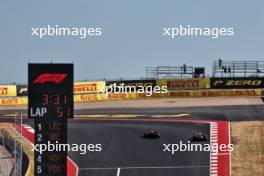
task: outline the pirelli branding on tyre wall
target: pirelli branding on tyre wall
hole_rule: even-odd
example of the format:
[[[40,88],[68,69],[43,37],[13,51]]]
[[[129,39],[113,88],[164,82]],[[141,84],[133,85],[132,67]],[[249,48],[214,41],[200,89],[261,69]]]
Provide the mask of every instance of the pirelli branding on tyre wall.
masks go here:
[[[146,96],[146,94],[136,93],[128,93],[112,94],[108,94],[108,96],[105,94],[87,94],[75,95],[74,98],[74,102],[87,102],[94,101],[115,100],[136,99],[154,98],[185,97],[210,97],[231,96],[260,96],[264,93],[262,89],[236,89],[220,90],[222,89],[215,90],[209,89],[207,90],[187,90],[169,91],[168,93],[162,94],[154,94],[151,96]],[[27,97],[2,97],[4,98],[0,98],[0,106],[3,105],[24,105],[28,103],[28,101]]]
[[[184,79],[175,79],[161,80],[157,80],[157,85],[161,87],[162,86],[167,86],[168,90],[181,90],[186,89],[184,90],[197,89],[206,89],[210,88],[210,80],[207,78],[186,78]]]
[[[105,82],[103,81],[100,81],[96,82],[75,82],[74,85],[74,94],[78,95],[79,94],[95,94],[99,92],[104,93],[105,93]],[[27,96],[28,94],[28,90],[27,85],[18,85],[16,86],[17,96]]]
[[[13,97],[17,96],[16,91],[16,86],[14,85],[1,85],[0,88],[0,97]]]
[[[264,88],[264,78],[258,77],[237,77],[235,78],[211,78],[210,83],[211,88],[214,89],[253,89]]]
[[[169,92],[169,97],[212,97],[229,96],[261,96],[261,89],[246,89],[240,90],[236,89],[232,89],[230,90],[203,90],[191,91],[193,90],[185,91],[173,91]]]
[[[74,102],[84,102],[95,101],[106,100],[109,98],[104,94],[82,94],[80,95],[75,95],[74,98]]]
[[[11,97],[13,98],[1,98],[0,101],[0,105],[26,105],[28,102],[28,98],[26,97],[18,97],[20,98],[16,97]]]
[[[92,94],[101,93],[105,93],[105,85],[106,87],[105,81],[100,81],[96,82],[75,82],[74,85],[74,94]]]

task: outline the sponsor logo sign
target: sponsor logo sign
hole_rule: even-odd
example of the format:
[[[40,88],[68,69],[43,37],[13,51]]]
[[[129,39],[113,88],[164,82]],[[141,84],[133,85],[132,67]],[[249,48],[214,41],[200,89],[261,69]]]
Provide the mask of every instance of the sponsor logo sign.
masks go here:
[[[12,97],[16,96],[16,86],[14,85],[2,85],[4,86],[0,86],[0,97]]]
[[[190,91],[183,91],[181,92],[170,92],[169,96],[172,97],[188,97],[192,96]]]
[[[108,96],[109,100],[117,100],[126,99],[126,98],[128,94],[126,93],[121,93],[119,94],[109,94]]]
[[[104,94],[105,90],[105,82],[77,82],[75,83],[74,84],[74,94],[82,94],[97,93],[100,89]],[[27,96],[28,94],[28,89],[27,85],[18,85],[16,86],[17,92],[17,96]],[[55,79],[52,81],[56,81]],[[103,87],[98,87],[101,86]],[[42,83],[42,80],[41,81]]]
[[[238,77],[234,78],[211,78],[210,82],[211,88],[218,89],[247,89],[254,88],[252,89],[260,88],[264,88],[264,78],[258,77]]]
[[[88,84],[78,84],[74,86],[74,91],[76,92],[80,92],[84,93],[85,91],[85,93],[89,92],[93,92],[96,91],[97,87],[97,84],[96,83],[92,84],[86,83]]]
[[[78,82],[74,83],[74,94],[95,94],[99,92],[99,91],[103,93],[105,93],[105,82],[103,81],[99,81],[97,82]]]
[[[27,85],[18,85],[16,86],[17,92],[17,96],[27,96],[28,94],[28,89]]]
[[[231,89],[227,90],[197,90],[195,91],[191,90],[181,91],[177,91],[169,92],[169,97],[213,97],[230,96],[260,96],[261,94],[261,89],[242,89],[244,90],[238,89]]]
[[[89,95],[80,95],[80,101],[86,101],[97,100],[97,94],[89,94],[91,95],[87,94]]]
[[[209,88],[210,84],[209,79],[207,78],[187,78],[183,79],[177,79],[159,80],[157,81],[157,85],[161,87],[162,86],[167,85],[168,90],[181,90],[186,89],[184,90],[197,89],[205,89]]]
[[[0,93],[1,95],[6,96],[8,93],[8,88],[6,87],[0,87]]]
[[[2,98],[4,99],[0,99],[0,105],[17,105],[18,103],[18,99],[16,98]]]
[[[167,83],[168,89],[172,90],[175,89],[179,89],[194,88],[199,88],[199,80],[194,80],[190,79],[192,80],[181,80],[183,81],[179,80],[168,80]]]

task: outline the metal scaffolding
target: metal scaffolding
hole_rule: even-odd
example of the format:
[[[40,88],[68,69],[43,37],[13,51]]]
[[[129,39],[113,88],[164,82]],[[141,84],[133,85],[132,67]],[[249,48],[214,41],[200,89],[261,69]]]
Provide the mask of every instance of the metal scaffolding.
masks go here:
[[[150,67],[146,67],[146,78],[149,79],[165,79],[180,78],[184,78],[193,77],[194,75],[194,67],[192,66],[188,66],[184,64],[185,65],[179,66],[164,66]]]
[[[264,61],[224,61],[220,59],[217,60],[213,62],[213,77],[263,77],[264,75]]]

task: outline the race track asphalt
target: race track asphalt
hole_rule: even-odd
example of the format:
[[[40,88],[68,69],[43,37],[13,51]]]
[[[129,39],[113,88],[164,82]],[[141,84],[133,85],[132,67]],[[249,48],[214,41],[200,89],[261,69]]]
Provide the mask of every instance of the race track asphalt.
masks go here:
[[[79,176],[165,176],[173,176],[177,175],[184,176],[210,176],[210,152],[206,151],[177,151],[173,154],[168,151],[162,151],[165,149],[163,144],[180,144],[180,141],[185,144],[191,143],[194,144],[210,144],[210,123],[180,122],[169,122],[157,120],[143,120],[138,119],[132,120],[112,120],[76,119],[74,120],[68,120],[68,143],[81,145],[96,144],[102,144],[102,151],[98,152],[92,152],[86,151],[83,155],[84,149],[78,152],[68,152],[69,156],[77,165],[79,169]],[[143,139],[143,133],[153,128],[158,131],[161,136],[159,139]],[[205,134],[209,139],[204,142],[193,142],[191,137],[199,132]],[[33,120],[27,120],[23,122],[33,127]]]
[[[79,168],[79,175],[100,176],[117,176],[119,171],[119,176],[173,176],[177,175],[186,176],[204,176],[209,175],[209,167],[210,153],[202,151],[194,152],[177,152],[173,155],[169,152],[163,152],[163,144],[179,144],[180,140],[187,144],[188,140],[191,140],[192,135],[198,132],[202,132],[209,137],[210,131],[210,125],[206,123],[181,123],[142,121],[130,121],[116,120],[112,121],[104,120],[72,120],[69,122],[68,133],[68,137],[69,143],[83,144],[102,144],[103,151],[99,152],[89,152],[83,155],[77,152],[70,152],[69,155],[72,160],[76,162]],[[161,139],[145,139],[141,136],[149,129],[156,129],[161,135]],[[200,143],[210,143],[209,139],[208,141]]]
[[[233,121],[249,121],[264,120],[264,105],[238,105],[236,106],[209,106],[193,107],[171,108],[125,108],[119,109],[115,108],[109,109],[88,109],[76,110],[74,114],[143,114],[148,116],[161,114],[166,116],[172,114],[190,114],[189,116],[177,117],[177,119],[181,119],[202,120],[210,120]]]
[[[193,107],[171,108],[126,108],[92,109],[85,109],[75,110],[75,115],[90,114],[142,114],[148,116],[153,115],[164,114],[162,115],[179,114],[183,113],[191,115],[184,117],[179,117],[176,119],[182,119],[205,120],[211,120],[234,121],[249,121],[264,120],[264,105],[238,105],[236,106],[209,106]],[[28,113],[24,108],[19,110],[0,110],[0,116],[4,114],[9,114],[17,112]]]
[[[68,130],[68,142],[72,144],[74,143],[81,144],[91,144],[101,143],[103,148],[103,152],[92,152],[82,155],[77,152],[69,152],[69,156],[76,162],[79,168],[79,175],[100,176],[175,176],[205,176],[209,175],[209,152],[177,152],[173,156],[168,152],[162,152],[163,148],[162,144],[176,143],[180,140],[187,142],[194,133],[201,132],[209,136],[209,124],[203,123],[188,123],[178,122],[173,123],[152,121],[150,116],[160,114],[165,115],[163,119],[219,120],[234,121],[259,120],[264,120],[264,107],[260,105],[246,106],[229,106],[207,107],[166,108],[141,108],[135,109],[131,108],[127,109],[90,109],[76,110],[74,114],[122,114],[142,114],[147,116],[143,118],[149,119],[149,121],[142,121],[135,119],[133,121],[121,120],[103,120],[81,119],[69,120]],[[149,129],[157,129],[161,134],[161,138],[156,140],[147,140],[142,138],[143,133]],[[184,113],[191,114],[188,116],[180,117],[166,118],[166,115],[175,114],[179,114]],[[0,118],[0,122],[14,122],[13,118]],[[0,114],[11,113],[15,111],[1,111]],[[24,120],[24,123],[32,124],[32,121]],[[25,112],[25,110],[20,111]]]

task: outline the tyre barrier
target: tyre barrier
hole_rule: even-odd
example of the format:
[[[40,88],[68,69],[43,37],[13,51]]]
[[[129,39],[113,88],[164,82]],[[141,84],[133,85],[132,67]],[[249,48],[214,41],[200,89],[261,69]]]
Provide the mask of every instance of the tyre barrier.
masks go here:
[[[205,89],[201,90],[187,90],[169,91],[166,93],[160,93],[158,94],[154,93],[150,96],[145,93],[120,93],[116,94],[112,93],[105,95],[107,94],[88,94],[74,95],[74,102],[78,103],[79,102],[103,101],[116,100],[132,100],[137,99],[158,98],[177,98],[198,97],[214,97],[235,96],[260,96],[258,97],[264,96],[264,92],[263,89]],[[11,105],[25,105],[29,102],[28,101],[27,97],[11,97],[7,98],[0,98],[0,106]]]

